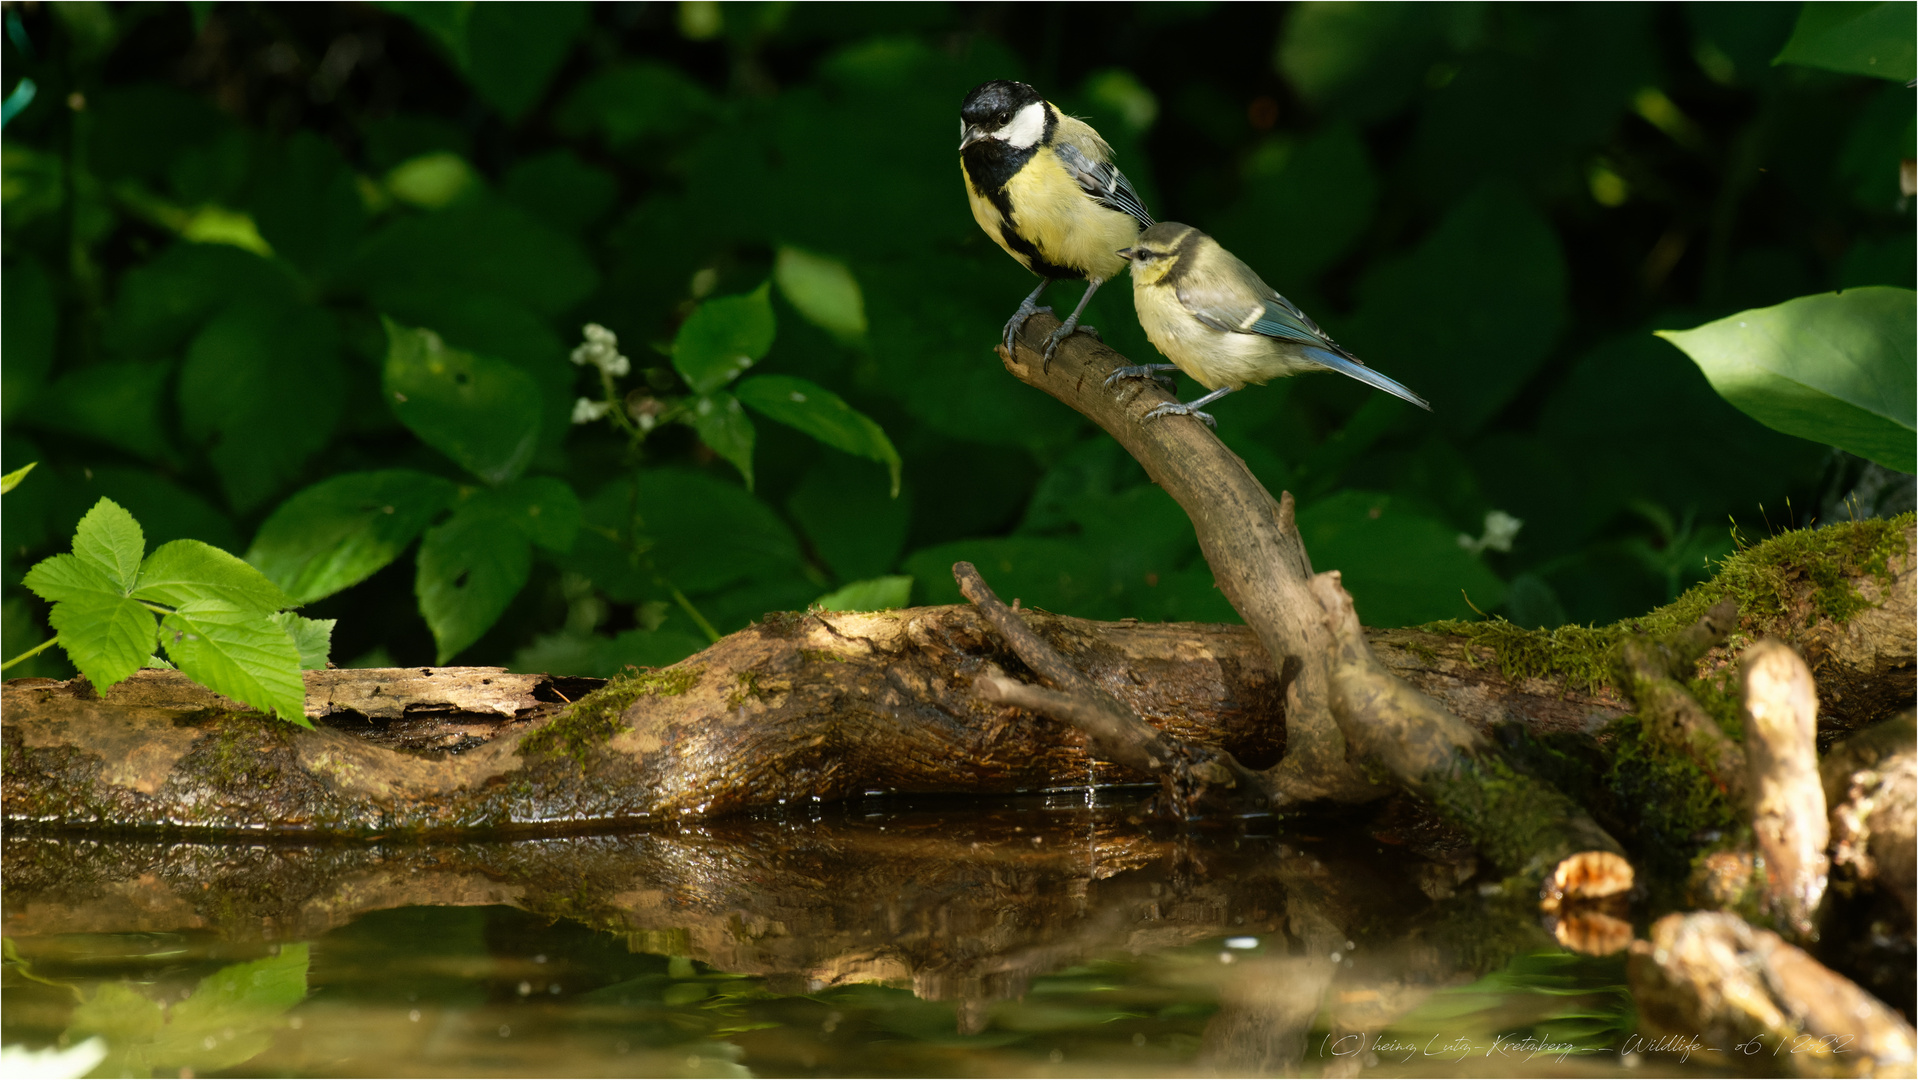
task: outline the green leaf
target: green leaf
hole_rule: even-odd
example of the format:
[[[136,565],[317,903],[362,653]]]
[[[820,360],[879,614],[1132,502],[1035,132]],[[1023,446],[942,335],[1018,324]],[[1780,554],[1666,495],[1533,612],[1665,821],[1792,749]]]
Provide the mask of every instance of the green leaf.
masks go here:
[[[331,646],[331,635],[338,620],[319,620],[303,617],[291,612],[279,612],[270,616],[270,621],[285,631],[293,642],[300,656],[300,667],[304,670],[319,670],[327,668]]]
[[[427,287],[506,300],[549,317],[559,315],[591,294],[599,282],[592,260],[578,242],[494,195],[479,193],[436,212],[400,218],[367,240],[353,265],[352,275],[380,309],[386,310],[388,295],[413,293]]]
[[[1357,127],[1339,123],[1299,143],[1271,142],[1254,154],[1247,167],[1242,195],[1207,228],[1222,245],[1253,267],[1260,276],[1287,295],[1306,287],[1326,268],[1352,248],[1372,222],[1381,186]]]
[[[714,114],[717,107],[710,92],[675,66],[653,62],[632,62],[602,66],[582,81],[558,110],[554,120],[562,132],[576,137],[596,130],[609,145],[617,147],[649,135],[673,136],[690,130]]]
[[[1657,332],[1690,355],[1725,400],[1774,430],[1833,445],[1901,472],[1918,471],[1914,455],[1914,403],[1918,398],[1918,331],[1914,331],[1915,292],[1889,287],[1869,287],[1803,297],[1772,307],[1745,311],[1691,330]]]
[[[1315,569],[1341,571],[1345,588],[1353,595],[1360,618],[1367,626],[1392,627],[1418,624],[1442,618],[1472,618],[1473,606],[1486,612],[1503,602],[1507,588],[1475,555],[1458,545],[1458,532],[1431,518],[1395,506],[1391,495],[1349,490],[1300,510],[1297,524]]]
[[[378,6],[408,19],[443,45],[457,64],[464,68],[467,61],[467,27],[472,11],[477,5],[469,0],[458,2],[445,2],[441,0],[381,0]]]
[[[132,982],[106,982],[74,1009],[62,1043],[77,1043],[89,1036],[101,1036],[112,1051],[96,1071],[112,1076],[193,1073],[199,1075],[236,1069],[269,1047],[286,1011],[305,999],[310,947],[303,943],[282,945],[274,955],[221,968],[202,980],[184,999],[173,999],[168,1007],[131,989]]]
[[[478,496],[456,510],[451,518],[426,532],[419,550],[415,588],[421,611],[437,642],[437,662],[443,664],[479,639],[498,620],[527,581],[531,565],[531,538],[519,529],[501,527],[497,504]]]
[[[63,374],[39,399],[40,407],[21,417],[20,422],[95,439],[148,460],[168,459],[173,455],[160,413],[174,368],[170,363],[108,363],[88,365]]]
[[[676,468],[646,469],[637,477],[634,499],[641,534],[652,542],[650,554],[657,571],[686,593],[697,594],[711,591],[744,579],[792,575],[805,565],[793,533],[768,506],[737,486],[704,474]]]
[[[1802,4],[1796,28],[1773,64],[1790,63],[1905,82],[1918,75],[1918,44],[1914,40],[1913,23],[1918,20],[1918,4],[1907,2],[1823,2]]]
[[[131,592],[137,583],[141,561],[145,551],[144,535],[138,522],[118,504],[102,497],[79,522],[72,545],[74,556],[99,569],[123,594]]]
[[[739,469],[749,491],[754,487],[753,452],[756,433],[753,423],[745,414],[738,399],[731,393],[721,390],[695,398],[685,416],[685,421],[697,431],[702,441],[717,454]]]
[[[438,209],[452,204],[476,188],[482,182],[470,165],[460,155],[445,151],[436,151],[417,156],[402,162],[389,171],[384,180],[385,189],[398,201],[426,209]]]
[[[518,118],[536,104],[570,50],[574,39],[587,23],[587,5],[573,2],[493,2],[473,5],[465,25],[465,70],[479,96],[500,110],[509,120]]]
[[[205,444],[229,501],[237,511],[253,508],[299,474],[310,457],[330,442],[344,405],[344,380],[339,361],[340,341],[335,321],[324,309],[305,304],[248,302],[235,305],[211,320],[191,343],[179,379],[177,397],[183,431],[190,439]]]
[[[182,539],[160,546],[143,564],[134,598],[176,607],[200,600],[219,600],[239,610],[263,615],[296,605],[296,601],[249,563],[229,553],[196,540]]]
[[[140,669],[153,651],[157,630],[154,614],[139,602],[109,589],[84,594],[72,591],[51,609],[48,620],[59,637],[59,643],[73,663],[101,693]]]
[[[792,427],[838,450],[886,465],[890,474],[892,495],[898,495],[901,478],[901,458],[879,425],[853,408],[835,394],[807,380],[789,376],[765,375],[743,381],[734,389],[740,401],[772,419]]]
[[[105,343],[114,353],[136,359],[165,355],[187,342],[212,314],[241,301],[297,303],[301,286],[290,266],[231,246],[177,242],[148,263],[130,269],[123,275],[103,333]]]
[[[477,492],[460,510],[469,516],[488,515],[497,522],[517,529],[535,544],[558,553],[565,553],[571,549],[580,530],[582,515],[580,500],[570,485],[559,479],[548,477],[532,477],[521,479],[496,490]]]
[[[289,634],[264,613],[217,599],[196,599],[184,604],[161,621],[160,641],[170,659],[188,677],[222,695],[304,727],[311,727],[304,714],[305,687],[300,672],[300,653]]]
[[[453,503],[457,488],[449,481],[409,469],[340,474],[307,488],[285,501],[263,524],[244,557],[301,604],[328,596],[361,582],[396,559],[427,525]]]
[[[850,583],[815,600],[812,606],[831,611],[876,611],[903,607],[908,604],[914,578],[909,575],[891,575]]]
[[[842,261],[789,246],[780,246],[775,260],[774,280],[787,300],[806,319],[843,341],[863,340],[868,327],[862,291],[850,270]]]
[[[618,182],[610,172],[587,164],[570,150],[561,149],[519,160],[501,179],[501,193],[505,198],[554,227],[569,233],[576,233],[597,221],[612,208],[618,197]]]
[[[775,319],[770,298],[770,281],[750,293],[707,300],[681,325],[671,349],[674,365],[696,393],[707,394],[724,386],[765,356],[775,339]]]
[[[37,397],[53,365],[57,314],[51,281],[36,259],[22,258],[10,265],[0,283],[1,306],[7,317],[0,325],[0,414],[10,421],[22,413],[22,409]]]
[[[20,468],[9,472],[0,477],[0,495],[12,491],[31,472],[38,462],[32,462]]]
[[[353,255],[367,216],[354,174],[333,142],[311,131],[300,131],[269,156],[253,189],[251,210],[260,234],[280,256],[309,273],[328,275]]]
[[[886,477],[878,466],[836,453],[822,454],[785,505],[807,537],[813,549],[840,580],[857,580],[885,575],[896,563],[902,551],[911,521],[911,497],[888,498]]]
[[[541,395],[533,378],[507,362],[452,349],[432,330],[405,328],[387,318],[388,347],[383,384],[387,398],[400,420],[422,439],[492,485],[503,483],[523,472],[537,446],[541,417]]]

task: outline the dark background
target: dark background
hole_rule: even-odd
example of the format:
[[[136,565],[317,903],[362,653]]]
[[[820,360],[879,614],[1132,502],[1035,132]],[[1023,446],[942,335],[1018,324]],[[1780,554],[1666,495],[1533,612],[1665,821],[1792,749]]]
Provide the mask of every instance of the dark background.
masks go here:
[[[1683,353],[1650,335],[1823,289],[1914,283],[1913,226],[1897,165],[1913,154],[1913,91],[1895,83],[1770,63],[1791,32],[1798,5],[391,4],[8,4],[5,91],[31,77],[37,96],[4,130],[4,468],[42,464],[4,503],[5,654],[43,639],[45,609],[18,586],[31,562],[65,548],[79,514],[104,495],[134,511],[154,543],[192,536],[241,553],[276,505],[327,475],[402,466],[478,484],[400,424],[379,394],[383,314],[522,367],[540,384],[546,424],[531,472],[566,482],[586,505],[583,539],[569,554],[542,553],[502,619],[458,661],[588,673],[675,659],[701,644],[689,604],[724,633],[859,579],[911,573],[914,603],[957,600],[945,566],[971,557],[1006,596],[1085,617],[1230,619],[1180,512],[1104,434],[1002,371],[990,348],[1031,280],[970,221],[956,164],[956,106],[986,78],[1020,77],[1101,130],[1156,216],[1204,227],[1368,362],[1431,400],[1432,415],[1329,375],[1252,388],[1218,403],[1219,433],[1274,490],[1293,490],[1315,566],[1344,569],[1368,624],[1391,625],[1492,611],[1529,625],[1618,620],[1671,599],[1735,544],[1836,513],[1859,462],[1762,427],[1722,402]],[[565,358],[589,320],[616,330],[637,371],[622,384],[670,399],[683,388],[659,351],[700,298],[756,289],[785,245],[844,261],[860,284],[869,330],[838,338],[808,323],[777,290],[778,339],[757,371],[802,375],[834,390],[883,426],[904,457],[905,492],[889,499],[884,469],[762,422],[749,500],[736,470],[675,424],[635,446],[605,424],[570,426],[571,401],[596,385]],[[410,556],[306,612],[334,619],[337,662],[423,664],[435,659]],[[1152,361],[1121,279],[1096,299],[1087,320],[1136,362]],[[470,164],[471,182],[444,203],[407,194],[405,163],[447,152]],[[1508,551],[1462,548],[1495,510],[1524,521]],[[632,519],[632,491],[662,476],[690,495]],[[236,331],[224,310],[269,293],[279,322]]]

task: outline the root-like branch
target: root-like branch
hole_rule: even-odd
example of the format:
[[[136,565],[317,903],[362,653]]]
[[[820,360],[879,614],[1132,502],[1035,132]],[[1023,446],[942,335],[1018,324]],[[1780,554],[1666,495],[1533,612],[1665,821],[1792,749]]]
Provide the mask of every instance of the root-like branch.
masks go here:
[[[1742,660],[1743,711],[1752,795],[1752,824],[1764,867],[1764,904],[1781,926],[1788,927],[1802,939],[1812,935],[1812,914],[1823,896],[1827,879],[1826,848],[1829,830],[1815,747],[1817,700],[1811,671],[1793,649],[1774,639],[1766,639],[1748,649]]]

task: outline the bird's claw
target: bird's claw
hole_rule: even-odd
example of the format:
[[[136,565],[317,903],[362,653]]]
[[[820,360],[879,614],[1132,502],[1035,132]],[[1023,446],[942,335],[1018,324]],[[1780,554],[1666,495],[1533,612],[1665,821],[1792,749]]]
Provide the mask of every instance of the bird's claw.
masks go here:
[[[1054,354],[1062,343],[1075,332],[1081,332],[1089,334],[1096,340],[1103,343],[1103,338],[1094,327],[1083,325],[1075,326],[1061,326],[1050,336],[1043,351],[1043,360],[1048,365]]]
[[[1159,405],[1144,414],[1141,421],[1148,421],[1162,416],[1175,415],[1190,416],[1201,420],[1209,427],[1216,428],[1216,420],[1212,415],[1184,404],[1173,402]]]
[[[1033,316],[1040,313],[1053,314],[1053,309],[1049,306],[1039,306],[1028,303],[1023,303],[1004,327],[1003,342],[1005,350],[1009,353],[1013,351],[1016,339],[1026,322]]]
[[[1134,378],[1149,379],[1163,386],[1169,390],[1174,388],[1176,384],[1172,377],[1163,373],[1174,365],[1147,365],[1124,365],[1113,370],[1104,381],[1104,385],[1107,389],[1120,380]]]

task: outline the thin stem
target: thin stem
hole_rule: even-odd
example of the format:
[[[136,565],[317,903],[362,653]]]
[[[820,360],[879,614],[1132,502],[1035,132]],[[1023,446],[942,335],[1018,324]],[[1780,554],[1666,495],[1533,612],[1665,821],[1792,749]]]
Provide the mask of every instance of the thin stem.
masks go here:
[[[720,642],[722,636],[716,629],[698,610],[678,587],[668,584],[675,602],[683,609],[712,643]]]
[[[0,665],[0,672],[40,653],[58,642],[58,634],[31,649]]]

